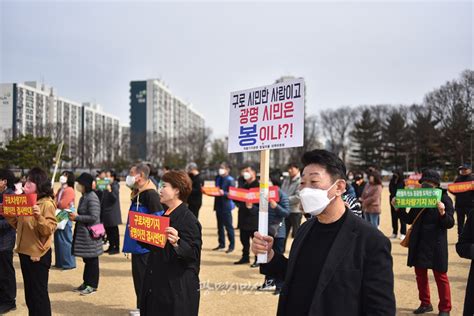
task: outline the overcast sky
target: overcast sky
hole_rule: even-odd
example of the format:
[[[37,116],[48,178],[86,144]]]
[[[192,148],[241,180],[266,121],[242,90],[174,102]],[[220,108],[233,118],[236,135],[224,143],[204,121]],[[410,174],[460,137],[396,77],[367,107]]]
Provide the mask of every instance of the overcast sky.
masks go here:
[[[281,75],[304,77],[307,85],[307,103],[309,114],[341,105],[420,103],[426,93],[447,81],[457,78],[463,69],[473,69],[473,5],[471,1],[420,2],[416,3],[402,2],[299,3],[289,2],[232,3],[192,2],[171,3],[135,2],[27,2],[1,1],[0,28],[0,82],[19,82],[38,80],[55,87],[59,95],[78,102],[95,101],[103,105],[104,110],[119,116],[123,125],[129,125],[129,81],[161,77],[175,94],[192,103],[197,111],[203,114],[215,137],[227,135],[229,92],[273,83]]]

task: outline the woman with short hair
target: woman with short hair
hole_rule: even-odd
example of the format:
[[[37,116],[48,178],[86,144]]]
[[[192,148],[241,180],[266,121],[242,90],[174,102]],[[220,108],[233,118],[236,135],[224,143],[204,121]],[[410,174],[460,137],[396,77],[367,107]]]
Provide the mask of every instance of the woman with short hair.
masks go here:
[[[99,284],[99,256],[103,253],[102,238],[93,238],[90,231],[91,227],[100,223],[100,201],[96,194],[92,189],[92,185],[94,178],[89,173],[82,173],[76,180],[77,183],[76,188],[82,195],[77,209],[77,213],[70,213],[69,218],[76,222],[74,231],[73,244],[73,253],[75,256],[82,257],[85,264],[83,275],[83,282],[79,287],[74,290],[84,296],[96,292]]]
[[[198,315],[200,292],[199,273],[202,242],[201,225],[184,202],[191,192],[192,182],[188,175],[182,171],[170,171],[163,175],[160,185],[160,202],[168,207],[167,211],[162,211],[162,216],[170,218],[170,227],[166,228],[167,242],[164,248],[146,245],[151,251],[147,266],[142,293],[140,311],[141,315]]]

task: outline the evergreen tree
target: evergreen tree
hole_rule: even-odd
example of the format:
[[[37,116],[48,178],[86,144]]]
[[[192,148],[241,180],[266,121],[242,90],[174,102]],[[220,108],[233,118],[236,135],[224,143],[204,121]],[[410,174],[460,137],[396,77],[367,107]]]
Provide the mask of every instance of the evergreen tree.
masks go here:
[[[370,109],[366,108],[362,113],[361,118],[354,123],[354,128],[351,134],[352,139],[356,146],[351,156],[354,159],[357,166],[365,169],[370,166],[380,166],[381,155],[380,154],[381,132],[381,123],[375,118]]]
[[[384,160],[384,166],[390,169],[398,169],[404,167],[406,159],[406,153],[408,149],[407,143],[409,139],[409,132],[406,115],[403,113],[403,109],[395,109],[389,114],[382,126],[382,133]]]

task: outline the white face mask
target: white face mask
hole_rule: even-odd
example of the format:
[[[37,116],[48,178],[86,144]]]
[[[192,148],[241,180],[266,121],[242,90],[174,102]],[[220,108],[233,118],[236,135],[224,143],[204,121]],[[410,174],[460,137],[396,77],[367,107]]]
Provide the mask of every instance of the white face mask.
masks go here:
[[[251,178],[251,174],[248,172],[244,172],[243,175],[243,177],[245,180],[249,180]]]
[[[67,177],[65,176],[60,176],[59,181],[62,185],[63,184],[67,183]]]
[[[219,175],[222,176],[226,173],[226,170],[224,168],[220,168],[218,171]]]
[[[321,214],[324,210],[335,197],[335,196],[330,199],[328,197],[328,191],[337,183],[336,181],[333,185],[326,190],[321,189],[309,188],[303,188],[299,193],[304,212],[310,214],[314,216]]]
[[[136,182],[136,180],[134,176],[128,175],[127,176],[125,181],[127,186],[127,187],[132,188],[133,188]]]

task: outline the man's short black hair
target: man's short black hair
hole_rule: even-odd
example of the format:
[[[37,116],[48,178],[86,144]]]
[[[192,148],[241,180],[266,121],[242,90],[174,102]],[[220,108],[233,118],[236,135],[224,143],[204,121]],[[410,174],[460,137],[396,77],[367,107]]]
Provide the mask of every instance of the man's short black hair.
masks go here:
[[[318,149],[304,153],[301,160],[304,167],[305,167],[311,164],[317,164],[323,167],[332,176],[333,180],[340,179],[346,180],[346,168],[342,160],[338,156],[331,152],[324,150]]]
[[[247,169],[245,168],[250,168],[252,171],[257,172],[257,170],[254,164],[248,163],[244,163],[246,164],[241,165],[240,170]]]
[[[8,169],[0,169],[0,180],[6,180],[7,182],[6,187],[11,189],[14,190],[15,188],[15,177],[13,173]]]
[[[299,164],[295,163],[296,162],[292,162],[287,165],[287,169],[294,168],[298,169],[299,170],[300,168]]]

